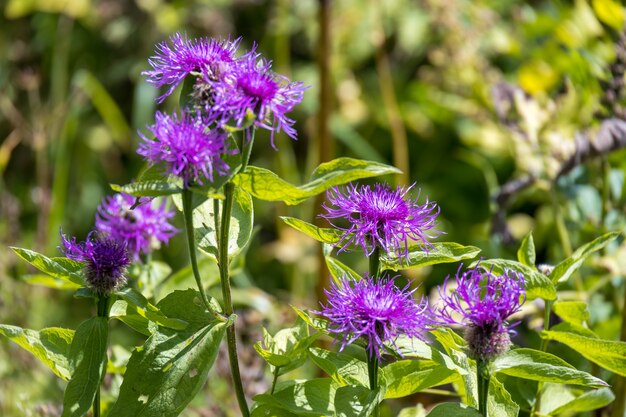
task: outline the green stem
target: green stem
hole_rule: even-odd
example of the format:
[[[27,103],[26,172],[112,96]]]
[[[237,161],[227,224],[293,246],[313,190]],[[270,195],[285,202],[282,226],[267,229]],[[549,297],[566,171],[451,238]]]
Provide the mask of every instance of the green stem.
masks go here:
[[[234,197],[235,185],[229,182],[224,185],[224,199],[220,225],[220,232],[218,242],[218,267],[219,267],[224,307],[224,312],[227,317],[232,316],[234,312],[233,308],[230,282],[228,249],[231,215]],[[233,320],[232,325],[228,326],[226,331],[227,335],[227,344],[232,377],[236,395],[243,417],[249,417],[249,411],[241,379],[238,361],[236,342],[235,324]]]
[[[272,382],[270,394],[274,394],[275,389],[277,382],[279,374],[279,371],[280,367],[279,366],[275,366],[274,369],[273,381]]]
[[[253,146],[255,135],[255,128],[251,127],[242,133],[240,146],[242,158],[242,164],[239,172],[244,172],[248,165],[251,153]],[[247,141],[246,136],[249,136]]]
[[[190,259],[193,274],[203,302],[209,311],[217,315],[213,308],[212,308],[202,282],[197,262],[195,243],[194,236],[193,221],[192,192],[187,188],[182,191],[183,213],[186,232]]]
[[[488,368],[488,362],[483,359],[477,359],[477,372],[478,394],[478,398],[479,412],[485,417],[487,417],[487,405],[490,376]]]
[[[373,252],[369,257],[369,272],[370,276],[376,281],[380,278],[380,249],[377,245]]]
[[[109,313],[109,301],[110,299],[108,295],[102,295],[98,298],[97,307],[97,313],[98,317],[103,317],[108,319]],[[100,406],[100,386],[96,392],[93,404],[93,417],[100,417],[101,413]]]

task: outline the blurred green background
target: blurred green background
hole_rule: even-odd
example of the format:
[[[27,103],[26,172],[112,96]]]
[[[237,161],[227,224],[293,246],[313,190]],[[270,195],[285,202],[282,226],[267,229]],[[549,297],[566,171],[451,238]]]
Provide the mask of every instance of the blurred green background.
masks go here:
[[[235,0],[125,0],[4,0],[0,9],[0,322],[36,329],[53,326],[76,327],[93,307],[69,293],[25,284],[21,277],[32,272],[7,248],[14,245],[58,256],[59,230],[83,238],[93,225],[96,206],[110,191],[109,183],[123,184],[132,181],[144,164],[135,151],[139,138],[137,132],[153,121],[157,91],[141,78],[156,45],[178,30],[193,36],[242,37],[245,49],[255,42],[277,71],[311,86],[294,115],[299,136],[297,143],[280,134],[277,152],[270,148],[267,132],[259,132],[251,163],[269,168],[293,183],[301,183],[322,158],[349,156],[394,164],[404,170],[404,176],[384,180],[401,184],[417,183],[422,201],[427,197],[441,205],[440,229],[447,233],[443,239],[483,248],[483,256],[513,257],[517,246],[502,233],[492,233],[492,221],[498,208],[492,197],[509,180],[532,174],[539,181],[510,200],[503,218],[515,241],[533,229],[540,262],[556,263],[579,245],[607,230],[624,229],[624,152],[618,151],[580,166],[554,183],[559,166],[574,152],[575,133],[597,128],[602,118],[612,116],[622,97],[613,97],[613,107],[602,105],[616,52],[615,44],[624,23],[624,8],[612,0],[578,1],[428,0]],[[255,206],[258,229],[236,283],[241,291],[239,299],[250,327],[248,345],[259,339],[261,323],[272,329],[294,318],[286,304],[313,307],[319,274],[318,245],[280,223],[277,215],[290,215],[313,221],[319,201],[295,207],[259,202]],[[0,416],[59,416],[64,384],[31,357],[5,339],[0,339]],[[624,267],[618,255],[606,255],[593,266],[591,278],[577,290],[593,306],[590,324],[606,338],[619,338]],[[235,415],[228,387],[212,377],[208,387],[184,414],[188,416]],[[180,235],[156,256],[176,270],[187,265],[185,243]],[[245,352],[252,394],[267,389],[262,364],[253,352]],[[457,267],[425,269],[411,275],[425,293]],[[112,345],[132,346],[142,339],[113,322]],[[329,99],[320,101],[320,61],[328,63]],[[493,96],[504,83],[514,87],[515,97],[499,106]],[[107,378],[107,388],[113,396],[120,378]],[[172,96],[161,108],[174,111],[178,100]],[[357,255],[341,255],[364,271]],[[127,352],[117,347],[112,356],[122,361]],[[321,128],[327,120],[330,132],[325,139]],[[441,401],[423,396],[414,401]]]

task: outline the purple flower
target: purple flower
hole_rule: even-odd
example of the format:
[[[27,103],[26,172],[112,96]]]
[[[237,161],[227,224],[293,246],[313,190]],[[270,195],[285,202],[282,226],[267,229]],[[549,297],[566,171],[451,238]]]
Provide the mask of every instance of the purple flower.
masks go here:
[[[225,153],[226,132],[216,129],[208,130],[205,123],[199,115],[195,117],[186,113],[180,116],[157,112],[155,116],[156,123],[147,129],[155,136],[155,141],[140,133],[143,141],[139,146],[137,153],[145,157],[151,166],[162,162],[167,166],[166,171],[183,179],[186,187],[193,182],[202,183],[202,177],[212,182],[215,174],[224,175],[228,173],[229,166],[221,159],[221,154]]]
[[[130,262],[125,243],[90,232],[84,242],[77,242],[75,238],[68,239],[65,235],[61,234],[62,243],[64,247],[63,252],[67,258],[85,263],[84,272],[87,285],[97,293],[102,294],[109,294],[125,285],[126,279],[125,277],[126,269]]]
[[[218,77],[221,72],[226,70],[234,62],[237,49],[241,38],[232,41],[203,38],[190,40],[184,35],[177,33],[170,37],[171,47],[166,41],[157,45],[155,55],[148,61],[154,70],[141,72],[147,77],[147,82],[159,87],[166,85],[170,86],[166,93],[158,98],[156,102],[160,103],[173,92],[176,87],[189,74],[194,71],[204,74],[212,78]]]
[[[213,83],[214,103],[208,112],[222,125],[232,120],[236,123],[236,127],[241,127],[253,116],[255,126],[269,130],[271,134],[271,143],[274,148],[274,133],[282,130],[291,138],[296,139],[297,133],[293,127],[294,121],[285,115],[302,101],[304,90],[308,88],[301,82],[290,82],[286,77],[273,73],[271,69],[271,62],[262,59],[256,60],[260,55],[252,51],[244,56],[234,64],[230,71],[224,74],[222,79]]]
[[[132,195],[118,193],[103,200],[97,209],[95,224],[97,231],[121,242],[125,242],[130,253],[136,261],[141,254],[149,254],[154,249],[158,249],[161,243],[167,243],[178,231],[175,227],[168,223],[168,219],[172,218],[176,213],[166,210],[165,199],[160,205],[148,198],[140,198],[140,204],[132,209],[136,199]]]
[[[487,360],[492,359],[508,350],[510,346],[510,328],[517,324],[509,325],[506,320],[511,315],[521,309],[521,305],[526,301],[524,275],[511,270],[505,270],[502,275],[496,275],[478,264],[477,266],[461,274],[461,266],[457,272],[456,277],[457,287],[451,292],[446,291],[448,284],[448,276],[439,291],[443,305],[439,312],[443,321],[448,324],[461,324],[466,326],[465,336],[471,357]]]
[[[352,280],[344,278],[339,285],[332,282],[329,290],[325,290],[328,301],[328,306],[322,305],[322,310],[316,313],[325,316],[330,322],[329,332],[342,334],[341,350],[361,337],[367,344],[367,350],[370,355],[381,356],[381,349],[387,341],[393,344],[396,338],[402,334],[423,339],[426,326],[432,322],[427,310],[427,305],[424,300],[417,304],[413,298],[413,291],[408,291],[409,285],[402,289],[395,287],[393,279],[384,278],[377,281],[366,275],[362,280]]]
[[[399,187],[394,190],[384,184],[376,184],[373,189],[366,185],[357,186],[350,184],[343,190],[335,186],[326,193],[330,204],[336,208],[323,204],[328,213],[320,215],[327,219],[346,219],[349,223],[349,227],[343,228],[333,224],[338,229],[346,232],[337,244],[344,250],[352,243],[360,245],[369,257],[377,246],[388,253],[408,257],[409,241],[416,241],[425,251],[433,246],[428,240],[437,236],[442,233],[434,229],[439,209],[435,202],[427,201],[423,206],[406,196],[413,185],[407,188]]]

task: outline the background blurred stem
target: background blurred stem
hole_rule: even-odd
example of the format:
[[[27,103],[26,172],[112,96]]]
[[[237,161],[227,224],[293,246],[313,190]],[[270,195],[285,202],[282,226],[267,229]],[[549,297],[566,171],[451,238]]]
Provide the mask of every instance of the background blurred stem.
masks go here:
[[[218,267],[219,267],[225,315],[229,317],[234,314],[230,284],[229,259],[228,251],[230,228],[230,222],[234,197],[235,186],[232,182],[227,182],[224,187],[224,194],[225,196],[221,216],[220,229],[220,233],[218,237]],[[228,326],[226,331],[228,352],[232,378],[239,406],[243,416],[248,417],[249,411],[242,383],[239,367],[236,343],[236,328],[234,320],[232,325]],[[252,145],[250,139],[250,148]]]
[[[393,157],[393,165],[400,169],[403,173],[394,177],[396,180],[396,185],[408,185],[410,181],[410,172],[409,153],[407,135],[396,96],[393,82],[393,78],[390,61],[385,48],[385,35],[382,3],[378,0],[373,0],[373,8],[375,15],[374,21],[379,23],[373,32],[372,36],[376,49],[376,69],[380,90],[388,120],[392,139]]]
[[[331,76],[330,71],[331,49],[330,33],[331,21],[331,5],[330,0],[318,0],[318,14],[319,30],[317,62],[319,77],[319,111],[317,117],[316,130],[318,161],[322,162],[332,160],[334,153],[333,141],[330,132],[330,118],[332,106]],[[322,302],[327,299],[323,289],[329,285],[329,277],[321,245],[318,247],[318,263],[319,267],[316,291],[318,301]],[[314,207],[314,224],[319,227],[325,227],[324,221],[318,215],[321,211],[322,204],[325,200],[325,194],[321,193],[315,198]]]
[[[110,297],[107,295],[102,295],[98,298],[97,307],[97,313],[98,317],[103,317],[108,319],[109,313],[109,303]],[[93,406],[93,417],[100,417],[100,386],[96,391]],[[103,376],[106,375],[106,369]],[[102,382],[100,380],[100,385]],[[108,340],[107,343],[108,346]]]

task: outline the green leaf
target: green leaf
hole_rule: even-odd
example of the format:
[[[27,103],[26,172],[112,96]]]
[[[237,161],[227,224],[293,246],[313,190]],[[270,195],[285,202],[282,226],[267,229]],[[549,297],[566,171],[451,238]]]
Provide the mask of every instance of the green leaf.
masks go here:
[[[335,416],[335,398],[338,387],[336,383],[330,378],[318,378],[300,382],[296,381],[280,384],[274,394],[263,394],[255,396],[254,400],[263,405],[267,405],[299,415],[306,416]]]
[[[438,242],[431,244],[434,246],[426,252],[419,247],[415,246],[409,248],[409,260],[407,264],[404,256],[398,256],[395,254],[383,254],[381,257],[381,264],[383,269],[395,271],[431,265],[447,263],[452,263],[468,259],[473,259],[480,253],[480,249],[473,246],[465,246],[452,242]]]
[[[520,348],[508,352],[495,359],[492,364],[492,369],[493,373],[502,373],[507,375],[536,381],[579,385],[593,387],[603,387],[608,386],[604,381],[574,367],[558,357],[548,353],[526,348]]]
[[[626,342],[606,340],[581,335],[569,332],[565,332],[554,330],[548,330],[541,333],[542,338],[556,341],[562,343],[576,351],[589,360],[619,375],[626,376]]]
[[[316,240],[323,243],[335,244],[341,241],[345,233],[339,230],[332,228],[321,228],[297,218],[281,216],[280,218],[287,224],[293,228],[306,234]]]
[[[84,281],[82,275],[83,264],[81,262],[73,261],[69,259],[60,257],[56,258],[49,258],[37,252],[23,248],[11,247],[12,250],[21,258],[43,272],[57,279],[79,287],[84,285]]]
[[[493,272],[497,274],[502,274],[505,269],[520,272],[524,275],[526,295],[528,300],[539,298],[546,300],[556,300],[556,289],[553,283],[549,278],[537,271],[521,263],[514,261],[502,259],[490,259],[488,260],[482,260],[479,264],[488,269],[493,268]]]
[[[611,232],[603,235],[577,249],[572,255],[557,265],[552,272],[549,277],[554,284],[566,282],[574,272],[580,268],[588,256],[597,251],[603,248],[608,244],[617,238],[621,234],[618,232]]]
[[[111,189],[117,192],[129,194],[138,197],[152,197],[172,195],[178,194],[182,192],[182,182],[174,178],[170,180],[162,179],[164,180],[149,180],[139,181],[129,184],[124,185],[110,184]]]
[[[369,380],[367,364],[364,362],[349,355],[340,352],[338,353],[328,351],[320,348],[313,347],[309,349],[310,356],[314,363],[318,365],[323,370],[340,386],[351,385],[356,385],[365,387],[369,387]]]
[[[129,304],[135,307],[133,313],[137,314],[148,319],[161,326],[179,330],[183,330],[187,326],[186,322],[178,319],[166,317],[159,309],[148,301],[141,293],[130,287],[123,288],[115,293]]]
[[[367,417],[372,416],[376,406],[382,399],[384,390],[377,389],[373,391],[366,387],[358,386],[343,386],[336,389],[334,408],[335,406],[336,416],[347,417]]]
[[[230,228],[228,250],[229,257],[232,258],[242,252],[252,236],[253,224],[253,204],[252,199],[248,193],[241,189],[235,188],[234,198],[230,223]],[[221,212],[222,206],[222,201],[218,200],[208,199],[193,209],[193,223],[195,240],[199,249],[216,262],[218,253],[215,229],[215,220],[214,205],[216,201]],[[175,198],[175,201],[179,208],[183,206]]]
[[[193,98],[194,86],[196,85],[197,77],[193,75],[188,75],[184,78],[182,87],[179,98],[179,107],[182,109],[193,109],[196,100]]]
[[[490,378],[487,406],[488,415],[491,417],[517,417],[519,413],[519,407],[512,399],[510,394],[504,387],[501,382],[494,377]]]
[[[249,165],[244,172],[235,176],[233,182],[247,191],[253,196],[262,200],[271,201],[282,201],[289,205],[297,205],[310,197],[318,194],[333,186],[350,182],[359,179],[388,174],[397,174],[401,172],[397,168],[376,162],[347,158],[339,158],[320,165],[313,173],[309,182],[300,186],[295,186],[285,181],[269,170]]]
[[[482,415],[475,409],[462,404],[449,402],[436,405],[430,412],[427,416],[430,417],[482,417]]]
[[[459,374],[449,367],[430,360],[401,360],[392,363],[382,368],[385,379],[387,385],[385,394],[385,398],[401,398],[434,386],[442,385],[459,379]]]
[[[357,280],[361,279],[360,275],[350,268],[335,258],[329,256],[325,256],[325,261],[331,275],[334,280],[338,283],[340,279],[346,278]]]
[[[157,324],[147,318],[143,315],[138,314],[136,306],[128,303],[124,300],[116,300],[110,308],[109,313],[109,317],[113,319],[117,319],[127,325],[132,329],[144,335],[149,336],[158,330]]]
[[[55,289],[66,290],[75,290],[81,288],[81,285],[75,283],[68,280],[63,279],[59,279],[48,275],[40,274],[34,274],[32,275],[28,275],[21,277],[23,281],[31,285],[37,285]]]
[[[103,317],[94,317],[83,322],[76,331],[70,349],[70,365],[74,371],[64,393],[62,417],[77,417],[84,416],[91,407],[106,371],[108,359],[107,354],[108,320]]]
[[[217,353],[226,328],[226,323],[216,321],[204,307],[197,291],[189,290],[171,293],[155,306],[168,317],[185,321],[190,324],[181,332],[166,328],[161,328],[146,340],[143,346],[136,348],[131,355],[117,401],[111,408],[109,415],[120,417],[173,417],[178,415],[194,397],[204,384]]]
[[[615,398],[610,388],[603,388],[585,392],[580,395],[575,395],[569,387],[561,386],[558,392],[550,389],[555,385],[550,386],[546,386],[542,392],[542,400],[540,404],[539,412],[543,415],[558,415],[562,413],[580,413],[595,410],[603,407],[611,403]]]
[[[566,322],[569,323],[580,326],[588,319],[590,314],[586,303],[581,301],[557,301],[553,306],[554,313]]]
[[[272,336],[263,328],[264,338],[263,343],[257,342],[254,346],[256,351],[271,365],[278,368],[278,375],[281,375],[302,365],[306,359],[308,347],[319,337],[319,332],[309,336],[308,326],[303,320],[299,318],[294,326],[286,329],[282,329]]]
[[[616,30],[621,31],[624,26],[624,22],[626,17],[623,6],[619,2],[612,0],[592,0],[592,6],[595,13],[599,20]]]
[[[536,256],[535,251],[535,247],[532,232],[529,232],[524,238],[517,253],[518,261],[523,264],[531,268],[535,268]]]
[[[72,373],[72,368],[70,364],[69,357],[70,346],[74,335],[74,331],[70,329],[59,328],[55,327],[43,329],[39,331],[25,329],[15,326],[0,324],[0,333],[8,338],[33,355],[52,370],[56,375],[65,380],[69,380]]]

